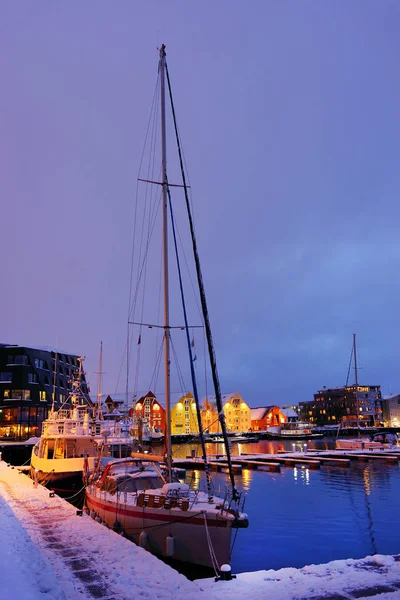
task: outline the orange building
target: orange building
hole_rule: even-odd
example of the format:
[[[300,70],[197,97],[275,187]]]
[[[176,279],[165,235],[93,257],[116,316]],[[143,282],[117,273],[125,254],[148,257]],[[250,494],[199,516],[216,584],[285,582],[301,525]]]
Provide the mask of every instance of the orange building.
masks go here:
[[[268,406],[266,407],[252,408],[250,412],[251,412],[251,429],[254,431],[265,431],[269,427],[275,426],[279,425],[288,421],[287,417],[278,406]]]

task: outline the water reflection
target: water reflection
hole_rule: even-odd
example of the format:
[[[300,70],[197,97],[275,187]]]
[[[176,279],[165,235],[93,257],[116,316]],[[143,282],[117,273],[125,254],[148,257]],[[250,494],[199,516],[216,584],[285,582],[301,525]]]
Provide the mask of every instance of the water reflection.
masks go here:
[[[238,455],[259,453],[270,454],[292,451],[304,451],[316,449],[321,450],[330,450],[335,448],[335,438],[324,438],[316,440],[295,441],[285,440],[261,440],[251,443],[236,442],[231,439],[231,451],[233,456]],[[192,455],[192,451],[196,457],[202,456],[201,444],[192,443],[183,445],[173,444],[173,456],[177,458],[185,458]],[[225,448],[223,443],[208,443],[206,447],[208,455],[225,455]]]
[[[296,484],[299,483],[305,485],[309,485],[310,483],[310,471],[308,467],[302,466],[301,468],[295,467],[293,469],[293,478]]]
[[[241,486],[243,490],[243,491],[248,492],[250,489],[251,484],[253,477],[253,473],[255,472],[249,469],[242,469],[241,480]]]

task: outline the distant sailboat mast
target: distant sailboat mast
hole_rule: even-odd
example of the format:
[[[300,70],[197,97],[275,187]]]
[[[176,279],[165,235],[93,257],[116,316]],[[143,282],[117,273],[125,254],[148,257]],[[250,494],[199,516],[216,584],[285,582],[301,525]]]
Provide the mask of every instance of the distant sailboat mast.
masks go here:
[[[357,363],[356,342],[356,335],[354,332],[353,337],[353,348],[354,358],[355,380],[355,384],[356,392],[355,390],[356,397],[356,401],[357,421],[357,425],[358,437],[360,437],[360,433],[359,412],[359,406],[358,385],[358,374]]]

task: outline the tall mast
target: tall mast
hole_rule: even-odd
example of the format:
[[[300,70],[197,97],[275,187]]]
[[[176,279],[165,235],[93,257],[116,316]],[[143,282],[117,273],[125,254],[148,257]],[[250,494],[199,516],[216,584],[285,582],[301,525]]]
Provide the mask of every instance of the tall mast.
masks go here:
[[[170,360],[169,327],[169,296],[168,263],[168,223],[167,219],[168,199],[167,165],[166,152],[166,130],[165,107],[165,68],[166,60],[165,45],[163,44],[160,49],[160,58],[159,65],[161,92],[161,131],[162,153],[162,204],[163,226],[163,259],[164,281],[164,360],[165,382],[166,420],[165,434],[168,481],[172,480],[171,471],[172,463],[171,440],[170,405]]]
[[[356,398],[357,423],[358,437],[360,436],[359,419],[359,406],[358,385],[358,373],[357,364],[356,343],[356,335],[354,332],[353,337],[353,344],[354,362],[355,376]]]
[[[102,396],[101,392],[101,388],[102,366],[102,356],[103,350],[102,346],[102,342],[101,340],[100,346],[99,367],[98,375],[97,390],[97,417],[101,417],[101,400]]]

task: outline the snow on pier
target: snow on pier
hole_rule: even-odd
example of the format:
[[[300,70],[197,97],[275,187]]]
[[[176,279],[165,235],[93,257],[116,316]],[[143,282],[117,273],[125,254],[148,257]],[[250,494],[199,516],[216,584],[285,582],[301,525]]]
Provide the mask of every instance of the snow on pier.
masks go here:
[[[380,600],[398,600],[400,596],[400,556],[387,556],[377,555],[358,560],[351,559],[334,561],[324,565],[311,565],[300,569],[288,568],[239,574],[230,581],[201,580],[191,582],[148,552],[96,522],[86,515],[78,516],[75,508],[59,497],[49,495],[49,490],[40,486],[34,487],[32,480],[18,470],[0,461],[0,600],[18,599],[29,600],[89,600],[96,598],[103,600],[163,599],[180,600],[240,600],[350,600],[375,597]]]

